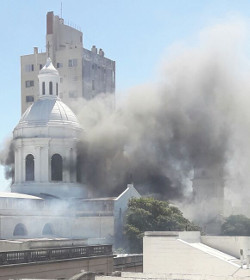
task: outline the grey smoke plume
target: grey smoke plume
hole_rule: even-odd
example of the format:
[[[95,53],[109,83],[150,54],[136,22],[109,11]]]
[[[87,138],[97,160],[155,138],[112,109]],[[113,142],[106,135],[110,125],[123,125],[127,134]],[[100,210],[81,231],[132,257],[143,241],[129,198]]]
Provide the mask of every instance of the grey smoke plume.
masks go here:
[[[6,180],[11,179],[13,183],[14,175],[14,152],[13,143],[11,138],[6,138],[4,142],[0,151],[0,164],[4,166],[5,170],[5,178],[8,179]]]
[[[117,194],[124,188],[124,184],[132,180],[142,193],[155,193],[168,199],[181,198],[190,188],[193,169],[199,167],[207,169],[216,166],[221,166],[225,175],[230,176],[228,165],[237,167],[237,162],[232,161],[238,152],[235,141],[243,142],[240,149],[249,149],[248,141],[244,140],[249,134],[249,126],[246,121],[249,117],[247,102],[248,102],[249,83],[247,78],[248,66],[244,59],[244,45],[245,27],[242,22],[230,23],[217,25],[202,32],[198,46],[176,50],[176,45],[172,50],[172,55],[166,58],[162,64],[162,71],[157,82],[140,86],[130,90],[123,101],[114,113],[106,105],[111,97],[101,96],[93,100],[72,105],[78,113],[78,117],[86,131],[80,151],[84,162],[83,173],[88,184],[97,195]],[[243,124],[240,120],[245,115]]]
[[[157,82],[145,84],[129,90],[114,112],[111,105],[114,101],[111,96],[102,95],[92,100],[79,102],[72,104],[85,131],[82,141],[79,145],[78,151],[81,156],[80,163],[77,167],[83,175],[82,181],[87,185],[93,194],[101,196],[116,195],[122,191],[127,183],[133,181],[138,189],[142,194],[153,193],[159,197],[168,199],[181,198],[189,192],[194,168],[208,168],[221,165],[225,177],[227,190],[231,197],[239,201],[241,196],[236,198],[235,194],[239,189],[245,194],[249,194],[248,190],[250,158],[249,139],[250,133],[249,94],[250,90],[249,81],[249,64],[244,49],[245,25],[241,22],[229,22],[225,24],[220,24],[201,32],[199,41],[194,48],[186,48],[174,45],[168,52],[168,56],[162,59],[161,70],[158,76]],[[6,157],[1,162],[5,164],[9,162]]]

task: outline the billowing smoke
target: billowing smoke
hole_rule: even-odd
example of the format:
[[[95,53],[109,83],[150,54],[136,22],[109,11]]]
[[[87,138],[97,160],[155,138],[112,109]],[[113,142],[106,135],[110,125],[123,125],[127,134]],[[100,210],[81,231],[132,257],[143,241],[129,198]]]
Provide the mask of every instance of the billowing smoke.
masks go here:
[[[233,165],[233,170],[238,169],[237,162],[232,161],[239,152],[249,148],[247,137],[250,131],[248,121],[250,116],[248,106],[249,98],[248,66],[243,54],[245,27],[242,22],[230,23],[218,25],[201,32],[199,44],[192,48],[181,48],[176,46],[169,50],[170,55],[161,64],[162,69],[157,82],[143,85],[130,90],[114,112],[106,105],[112,103],[112,97],[102,96],[87,102],[72,104],[78,114],[79,119],[86,131],[83,138],[84,143],[80,149],[84,163],[83,172],[86,176],[86,181],[95,194],[102,195],[113,195],[119,193],[127,182],[133,181],[141,193],[154,193],[167,199],[180,198],[190,191],[191,180],[194,168],[200,168],[209,169],[219,165],[222,170],[222,176],[230,176],[228,167]],[[249,160],[244,159],[245,168],[248,165]],[[235,141],[239,141],[239,148]]]
[[[227,192],[231,198],[238,199],[235,195],[240,189],[244,197],[248,190],[250,158],[250,147],[249,142],[250,130],[249,95],[250,91],[249,76],[249,63],[244,51],[246,30],[244,23],[240,22],[229,22],[225,24],[219,24],[200,33],[199,42],[195,47],[189,48],[175,45],[168,50],[168,56],[162,59],[157,81],[135,87],[124,94],[123,100],[113,109],[114,97],[107,95],[100,95],[94,99],[70,104],[76,112],[85,131],[78,149],[79,159],[77,168],[83,176],[82,180],[89,188],[93,195],[104,196],[119,194],[129,182],[134,182],[138,190],[143,194],[154,194],[160,198],[173,199],[180,199],[192,192],[192,179],[194,169],[201,168],[211,170],[219,166],[222,171],[221,175],[225,181]]]
[[[0,164],[4,166],[5,170],[5,177],[8,181],[10,178],[13,183],[14,175],[14,152],[13,143],[11,138],[6,138],[3,144],[2,143],[2,147],[0,150]]]

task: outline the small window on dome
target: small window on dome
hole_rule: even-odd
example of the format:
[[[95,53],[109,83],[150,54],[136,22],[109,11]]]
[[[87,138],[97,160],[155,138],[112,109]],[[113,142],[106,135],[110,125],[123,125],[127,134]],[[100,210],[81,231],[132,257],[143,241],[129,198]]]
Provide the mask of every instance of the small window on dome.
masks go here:
[[[52,95],[53,93],[53,84],[50,80],[49,85],[49,94]]]
[[[45,82],[42,82],[42,95],[45,95]]]
[[[58,97],[58,83],[56,83],[56,94]]]

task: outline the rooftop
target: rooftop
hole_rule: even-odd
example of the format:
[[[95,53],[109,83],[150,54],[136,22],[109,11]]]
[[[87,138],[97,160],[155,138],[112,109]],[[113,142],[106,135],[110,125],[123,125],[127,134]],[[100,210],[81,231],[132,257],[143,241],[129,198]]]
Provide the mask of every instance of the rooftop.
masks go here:
[[[7,198],[22,199],[40,200],[44,200],[42,198],[31,195],[17,193],[7,192],[0,192],[0,198]]]

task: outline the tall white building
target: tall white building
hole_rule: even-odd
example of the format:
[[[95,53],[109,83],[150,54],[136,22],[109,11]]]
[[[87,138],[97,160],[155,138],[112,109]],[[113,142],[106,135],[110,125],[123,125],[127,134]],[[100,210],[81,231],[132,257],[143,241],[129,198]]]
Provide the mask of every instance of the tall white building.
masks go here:
[[[90,50],[83,48],[83,36],[82,32],[65,24],[63,19],[58,16],[54,16],[54,12],[47,12],[47,19],[46,46],[46,52],[39,52],[37,47],[34,48],[34,53],[32,54],[21,56],[21,107],[22,115],[32,103],[38,99],[37,93],[38,91],[38,81],[37,77],[38,73],[46,62],[46,58],[50,57],[53,63],[59,72],[60,76],[60,96],[63,101],[69,105],[71,101],[80,98],[90,99],[101,93],[115,93],[115,62],[105,57],[102,49],[97,49],[94,45]]]

